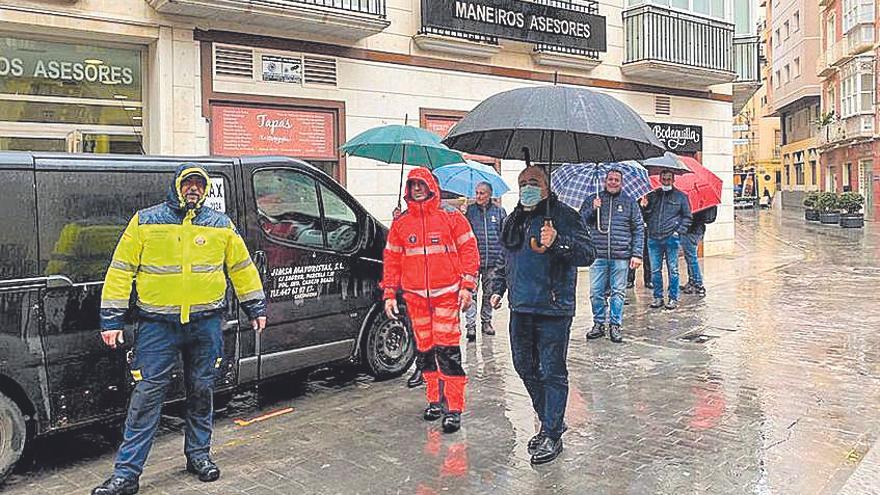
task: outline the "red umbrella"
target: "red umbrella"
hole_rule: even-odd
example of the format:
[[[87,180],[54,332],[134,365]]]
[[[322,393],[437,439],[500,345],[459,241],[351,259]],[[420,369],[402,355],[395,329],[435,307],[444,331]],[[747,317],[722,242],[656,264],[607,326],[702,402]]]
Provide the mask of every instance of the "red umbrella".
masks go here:
[[[676,176],[675,187],[687,194],[692,212],[696,212],[721,203],[722,181],[717,175],[705,167],[693,158],[685,156],[678,157],[693,173]],[[651,186],[656,189],[660,187],[659,175],[650,175]]]

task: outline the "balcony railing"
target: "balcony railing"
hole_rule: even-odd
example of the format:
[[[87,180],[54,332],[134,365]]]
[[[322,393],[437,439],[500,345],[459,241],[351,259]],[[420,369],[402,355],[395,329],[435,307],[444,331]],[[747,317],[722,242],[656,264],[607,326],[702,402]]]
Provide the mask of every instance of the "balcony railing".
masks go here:
[[[734,81],[736,70],[733,52],[734,25],[691,14],[674,11],[650,5],[642,5],[623,12],[625,36],[625,56],[623,68],[625,74],[647,79],[688,84],[708,85]]]
[[[217,1],[195,0],[146,0],[157,11],[164,14],[200,18],[219,19],[261,27],[280,28],[289,30],[293,25],[298,30],[323,34],[346,39],[359,39],[382,31],[390,24],[386,17],[386,0],[227,0]]]
[[[874,136],[874,114],[861,114],[842,119],[817,129],[818,142],[819,146],[826,147],[830,147],[851,140],[870,138]]]
[[[760,82],[760,76],[759,51],[760,41],[759,36],[751,36],[747,37],[738,37],[733,39],[734,59],[734,66],[736,70],[736,78],[735,83],[743,83]]]

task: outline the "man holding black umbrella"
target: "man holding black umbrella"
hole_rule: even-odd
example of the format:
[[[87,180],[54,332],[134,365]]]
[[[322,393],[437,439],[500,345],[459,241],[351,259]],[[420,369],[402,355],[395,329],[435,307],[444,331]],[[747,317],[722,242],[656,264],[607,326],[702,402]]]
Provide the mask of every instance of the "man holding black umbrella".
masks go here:
[[[504,223],[502,233],[503,257],[498,264],[493,278],[491,303],[496,309],[500,307],[502,297],[507,291],[510,308],[510,337],[514,366],[524,383],[541,424],[541,430],[527,443],[532,464],[543,464],[556,459],[563,449],[561,436],[565,429],[564,418],[568,394],[568,376],[566,360],[571,325],[575,310],[575,294],[578,266],[589,266],[595,258],[588,231],[575,210],[560,202],[549,191],[548,178],[541,168],[532,166],[525,169],[519,176],[520,202]],[[529,246],[533,239],[540,242],[540,247]]]

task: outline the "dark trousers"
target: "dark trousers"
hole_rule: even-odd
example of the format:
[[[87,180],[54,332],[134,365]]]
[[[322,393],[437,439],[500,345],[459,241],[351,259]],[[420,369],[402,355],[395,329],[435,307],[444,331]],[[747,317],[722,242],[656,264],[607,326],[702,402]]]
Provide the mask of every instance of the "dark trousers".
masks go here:
[[[510,338],[514,367],[522,380],[529,394],[535,411],[542,425],[542,430],[549,438],[558,439],[562,435],[564,427],[564,415],[567,403],[568,389],[567,353],[572,317],[550,316],[510,312]]]
[[[221,316],[217,315],[184,324],[153,320],[141,320],[129,369],[136,383],[130,400],[123,441],[118,451],[113,475],[134,479],[141,475],[160,422],[162,405],[179,355],[183,358],[187,400],[186,409],[185,454],[188,459],[194,460],[208,457],[213,426],[213,389],[216,376],[221,363],[222,346]]]
[[[646,286],[651,283],[652,277],[650,258],[648,251],[647,242],[648,237],[646,232],[642,256],[642,261],[643,281]],[[630,268],[628,272],[627,282],[631,284],[635,282],[636,274],[636,270]]]

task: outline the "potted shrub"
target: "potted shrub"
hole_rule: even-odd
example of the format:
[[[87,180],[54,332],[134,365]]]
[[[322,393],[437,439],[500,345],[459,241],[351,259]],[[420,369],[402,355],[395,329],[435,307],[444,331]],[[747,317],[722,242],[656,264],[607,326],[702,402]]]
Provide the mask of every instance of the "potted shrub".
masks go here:
[[[840,226],[846,228],[862,228],[864,225],[864,216],[861,212],[865,199],[860,193],[854,192],[845,192],[839,196],[838,203],[838,207],[841,211],[840,222]]]
[[[817,191],[811,191],[807,192],[803,200],[803,205],[805,208],[805,220],[810,221],[818,222],[820,219],[819,212],[817,208],[817,202],[819,194]]]
[[[840,216],[838,204],[838,194],[833,192],[823,192],[819,194],[817,201],[817,208],[820,214],[820,222],[823,224],[839,224],[840,220]]]

